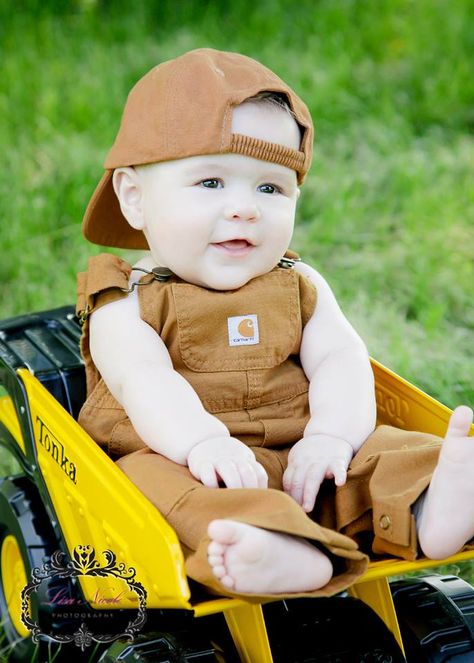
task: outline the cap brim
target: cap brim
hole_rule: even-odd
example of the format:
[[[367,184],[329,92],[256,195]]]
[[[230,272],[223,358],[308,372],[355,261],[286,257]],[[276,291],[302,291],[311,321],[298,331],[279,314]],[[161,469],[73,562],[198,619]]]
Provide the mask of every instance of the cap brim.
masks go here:
[[[83,234],[89,241],[102,246],[131,249],[148,249],[148,245],[145,237],[142,232],[131,227],[121,212],[119,202],[113,188],[112,181],[113,170],[106,170],[95,190],[88,204],[83,220]]]

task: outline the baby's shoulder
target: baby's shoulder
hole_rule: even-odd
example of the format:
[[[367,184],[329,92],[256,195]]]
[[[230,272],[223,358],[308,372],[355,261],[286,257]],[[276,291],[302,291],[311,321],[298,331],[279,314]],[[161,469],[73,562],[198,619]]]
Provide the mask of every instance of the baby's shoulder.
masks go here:
[[[315,285],[315,286],[322,285],[328,286],[326,279],[313,267],[307,263],[300,260],[294,263],[294,270],[301,275],[305,277]]]
[[[302,262],[297,262],[294,268],[298,273],[314,287],[317,294],[317,306],[315,310],[320,318],[324,315],[330,319],[341,316],[340,308],[332,289],[323,275],[311,266]]]
[[[323,275],[314,268],[308,264],[300,261],[296,263],[294,267],[295,271],[310,282],[316,289],[318,293],[318,299],[334,298],[334,294],[329,284]]]

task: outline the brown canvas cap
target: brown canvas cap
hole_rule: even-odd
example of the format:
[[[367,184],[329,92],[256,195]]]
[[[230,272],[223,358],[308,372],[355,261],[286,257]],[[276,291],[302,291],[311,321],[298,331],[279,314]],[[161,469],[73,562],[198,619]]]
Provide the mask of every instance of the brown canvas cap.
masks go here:
[[[274,73],[258,62],[244,55],[203,48],[186,53],[178,58],[159,64],[139,80],[129,93],[118,134],[104,164],[106,170],[94,192],[86,210],[83,222],[83,231],[86,238],[92,242],[104,246],[135,249],[147,249],[148,245],[142,232],[132,228],[123,216],[112,185],[112,176],[114,168],[160,162],[200,155],[235,153],[281,164],[295,170],[301,184],[311,164],[313,135],[313,127],[310,114],[304,102]],[[261,92],[276,92],[285,96],[297,122],[303,130],[302,142],[299,150],[231,132],[232,108]]]

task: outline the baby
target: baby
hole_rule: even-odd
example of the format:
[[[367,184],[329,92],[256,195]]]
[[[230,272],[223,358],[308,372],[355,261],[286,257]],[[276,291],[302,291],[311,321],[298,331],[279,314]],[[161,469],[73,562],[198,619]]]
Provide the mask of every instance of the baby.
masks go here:
[[[471,409],[459,406],[453,413],[442,448],[434,436],[375,426],[376,409],[372,373],[366,347],[344,316],[323,276],[288,253],[299,190],[311,163],[313,130],[309,111],[296,94],[269,69],[242,55],[201,48],[154,68],[130,92],[118,136],[106,162],[106,171],[87,209],[83,227],[86,237],[97,244],[149,250],[134,267],[108,253],[92,259],[87,273],[80,274],[78,310],[86,321],[82,343],[87,372],[88,398],[78,419],[177,530],[190,576],[219,594],[258,597],[332,594],[347,587],[366,569],[367,557],[356,545],[370,535],[373,552],[415,557],[418,545],[428,557],[441,558],[456,552],[474,536],[474,442],[467,437],[472,417]],[[319,491],[325,479],[331,479],[338,489]]]

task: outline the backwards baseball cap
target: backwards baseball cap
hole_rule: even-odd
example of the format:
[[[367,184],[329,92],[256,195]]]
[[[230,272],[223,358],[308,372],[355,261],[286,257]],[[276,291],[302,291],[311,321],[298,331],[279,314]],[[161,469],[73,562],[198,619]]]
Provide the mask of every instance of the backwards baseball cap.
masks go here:
[[[280,164],[296,171],[299,184],[303,181],[311,163],[312,153],[313,127],[310,114],[304,102],[274,73],[258,62],[244,55],[203,48],[188,52],[181,56],[158,65],[139,80],[129,93],[117,136],[104,164],[106,170],[95,190],[86,210],[83,222],[83,231],[86,238],[94,243],[105,246],[135,249],[147,249],[148,245],[142,232],[132,228],[123,216],[112,185],[112,175],[115,168],[168,161],[199,155],[235,153]],[[300,150],[231,132],[232,108],[263,92],[277,93],[285,97],[302,134]]]

